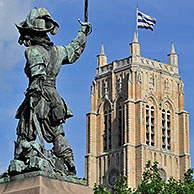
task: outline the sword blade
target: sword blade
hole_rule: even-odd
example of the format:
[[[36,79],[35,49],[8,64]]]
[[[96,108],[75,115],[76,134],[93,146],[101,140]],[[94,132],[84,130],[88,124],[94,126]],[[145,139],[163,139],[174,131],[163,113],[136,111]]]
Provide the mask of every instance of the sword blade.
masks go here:
[[[84,22],[88,22],[88,0],[85,0],[85,4],[84,13]]]

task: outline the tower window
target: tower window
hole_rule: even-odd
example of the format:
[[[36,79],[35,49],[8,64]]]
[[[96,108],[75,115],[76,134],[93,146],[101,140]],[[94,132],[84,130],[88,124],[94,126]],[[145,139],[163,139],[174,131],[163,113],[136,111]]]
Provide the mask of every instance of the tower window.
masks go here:
[[[110,162],[111,164],[110,159],[110,155],[108,155],[108,167],[110,167]]]
[[[155,115],[154,113],[155,111],[153,106],[149,107],[151,106],[146,105],[146,144],[150,146],[154,146],[155,144],[155,139],[154,141],[155,137]]]
[[[111,144],[112,146],[111,141],[111,110],[109,110],[108,115],[108,140],[107,141],[108,149],[111,149],[112,148]]]
[[[107,111],[105,111],[104,114],[104,128],[103,141],[104,139],[103,143],[104,147],[104,151],[107,150]]]
[[[112,148],[111,139],[111,111],[109,106],[107,106],[104,112],[104,130],[103,139],[104,151],[106,151]]]
[[[170,130],[171,124],[171,114],[169,110],[167,111],[163,109],[162,112],[162,148],[165,149],[170,150],[171,148],[171,128]]]
[[[118,146],[122,146],[124,143],[124,109],[122,105],[120,105],[118,111]]]
[[[101,167],[101,158],[99,158],[99,183],[101,183],[101,178],[102,174]]]

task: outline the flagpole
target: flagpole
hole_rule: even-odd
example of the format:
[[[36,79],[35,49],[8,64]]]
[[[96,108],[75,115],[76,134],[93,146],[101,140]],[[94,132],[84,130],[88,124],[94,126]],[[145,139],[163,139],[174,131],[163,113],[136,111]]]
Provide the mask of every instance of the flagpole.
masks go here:
[[[136,12],[136,29],[137,39],[138,41],[138,5],[137,3]]]

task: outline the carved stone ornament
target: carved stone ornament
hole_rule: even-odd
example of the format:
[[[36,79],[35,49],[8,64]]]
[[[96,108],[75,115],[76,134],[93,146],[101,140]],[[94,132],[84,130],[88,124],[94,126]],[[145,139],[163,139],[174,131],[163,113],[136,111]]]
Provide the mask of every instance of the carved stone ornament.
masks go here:
[[[117,81],[118,92],[120,92],[122,89],[122,83],[123,85],[122,81],[122,77],[120,76]]]
[[[128,82],[132,83],[132,73],[133,72],[129,71],[128,76]]]
[[[105,80],[104,88],[104,92],[106,97],[108,96],[108,80]]]
[[[95,96],[96,83],[97,82],[93,81],[91,87],[91,95]]]
[[[137,79],[138,79],[138,83],[141,84],[142,82],[142,77],[141,72],[138,72]]]
[[[150,85],[150,89],[151,87],[153,90],[154,86],[154,75],[152,73],[150,76],[150,82],[149,80]]]
[[[180,86],[179,92],[180,90],[180,94],[184,95],[184,87],[182,83]]]
[[[167,181],[167,175],[166,171],[162,168],[160,168],[159,171],[160,177],[161,175],[162,180]]]
[[[107,181],[109,186],[112,187],[113,187],[117,178],[118,175],[119,177],[119,173],[118,169],[114,168],[112,168],[109,172],[107,176]]]

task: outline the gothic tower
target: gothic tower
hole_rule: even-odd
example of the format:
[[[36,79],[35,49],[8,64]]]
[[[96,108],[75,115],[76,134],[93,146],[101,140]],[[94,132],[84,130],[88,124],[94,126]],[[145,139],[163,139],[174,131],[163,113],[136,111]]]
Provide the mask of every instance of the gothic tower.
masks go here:
[[[179,75],[178,56],[175,51],[173,42],[172,42],[170,54],[168,54],[168,64],[163,63],[158,60],[153,60],[140,56],[140,45],[137,38],[136,33],[134,33],[133,41],[130,45],[130,56],[126,58],[107,63],[107,56],[105,55],[103,43],[100,53],[97,57],[97,66],[96,75],[91,87],[91,110],[87,115],[87,152],[85,157],[86,163],[85,168],[88,185],[92,187],[94,183],[100,184],[102,183],[111,188],[114,183],[115,177],[121,173],[127,177],[129,187],[137,187],[141,180],[141,175],[148,160],[159,162],[160,172],[163,178],[167,179],[171,176],[177,179],[182,179],[186,169],[190,167],[189,140],[189,114],[184,109],[184,84]]]

